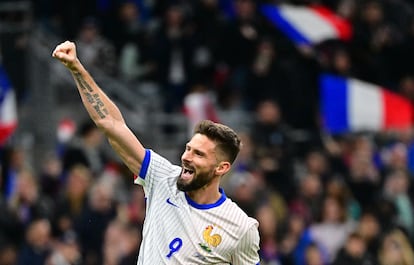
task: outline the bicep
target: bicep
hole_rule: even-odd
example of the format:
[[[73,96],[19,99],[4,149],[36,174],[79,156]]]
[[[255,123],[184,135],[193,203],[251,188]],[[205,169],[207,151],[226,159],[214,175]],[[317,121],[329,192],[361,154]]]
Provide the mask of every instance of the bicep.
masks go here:
[[[112,130],[106,134],[109,142],[114,150],[119,156],[125,164],[132,172],[132,173],[136,174],[140,171],[141,165],[145,155],[145,150],[142,144],[130,129],[123,123],[114,125]]]

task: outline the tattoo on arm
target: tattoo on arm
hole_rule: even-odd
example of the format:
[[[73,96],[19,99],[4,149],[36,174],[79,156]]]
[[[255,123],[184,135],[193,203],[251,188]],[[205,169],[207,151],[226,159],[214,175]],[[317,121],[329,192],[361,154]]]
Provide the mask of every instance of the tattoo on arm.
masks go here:
[[[86,92],[84,93],[86,97],[88,102],[91,104],[95,103],[94,102],[94,99],[90,93],[88,92]]]
[[[92,94],[91,93],[93,92],[93,88],[85,81],[80,73],[75,73],[74,75],[76,83],[77,83],[80,88],[81,92],[85,95],[86,99],[92,106],[93,107],[100,118],[105,118],[109,113],[98,93]]]
[[[79,85],[83,91],[87,91],[91,93],[93,92],[93,90],[87,82],[85,81],[80,73],[75,73],[74,76],[75,76],[75,80]]]
[[[108,114],[108,112],[106,108],[105,109],[105,105],[101,99],[99,95],[100,94],[94,94],[93,97],[96,102],[96,105],[99,106],[100,110],[105,114]]]

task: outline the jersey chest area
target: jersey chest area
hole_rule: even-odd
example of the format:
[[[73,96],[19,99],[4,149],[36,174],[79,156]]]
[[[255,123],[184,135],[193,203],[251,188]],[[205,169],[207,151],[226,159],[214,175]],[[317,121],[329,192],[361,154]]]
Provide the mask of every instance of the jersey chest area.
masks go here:
[[[165,194],[151,198],[155,201],[148,201],[149,205],[144,230],[144,238],[152,240],[154,242],[148,242],[151,246],[158,245],[157,250],[167,264],[229,264],[231,260],[231,256],[237,243],[237,225],[226,218],[221,209],[198,209],[189,205],[183,193],[174,196]]]

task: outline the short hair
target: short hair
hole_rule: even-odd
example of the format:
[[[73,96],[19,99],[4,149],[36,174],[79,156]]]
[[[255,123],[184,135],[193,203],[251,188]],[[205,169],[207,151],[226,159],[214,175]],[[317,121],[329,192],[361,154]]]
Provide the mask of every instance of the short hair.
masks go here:
[[[241,146],[241,141],[239,137],[234,130],[227,126],[219,123],[216,123],[210,120],[203,120],[196,125],[194,130],[194,134],[201,134],[206,136],[210,139],[216,143],[216,147],[226,156],[230,163],[234,162],[240,150]]]

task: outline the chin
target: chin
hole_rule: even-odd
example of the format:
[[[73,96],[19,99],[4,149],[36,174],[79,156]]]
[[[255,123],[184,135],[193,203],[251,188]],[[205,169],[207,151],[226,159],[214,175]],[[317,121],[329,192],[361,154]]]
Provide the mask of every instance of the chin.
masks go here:
[[[186,192],[192,191],[192,190],[189,186],[189,185],[184,183],[178,182],[175,184],[177,185],[177,189],[181,191]]]
[[[178,189],[179,190],[184,192],[188,192],[196,190],[200,188],[198,183],[194,182],[194,178],[190,179],[184,179],[180,176],[177,180],[176,184]]]

